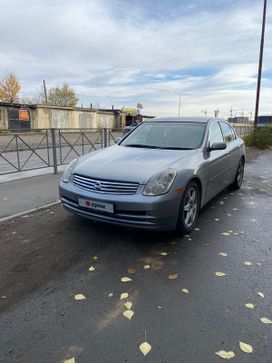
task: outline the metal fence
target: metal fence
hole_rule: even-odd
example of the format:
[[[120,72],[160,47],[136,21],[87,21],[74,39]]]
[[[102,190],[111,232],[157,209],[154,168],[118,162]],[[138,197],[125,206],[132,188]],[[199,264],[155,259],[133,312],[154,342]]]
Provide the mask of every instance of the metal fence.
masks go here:
[[[123,129],[111,129],[107,128],[99,129],[58,129],[52,128],[50,129],[33,129],[25,131],[19,130],[10,131],[6,130],[0,130],[0,175],[8,174],[18,172],[44,168],[52,167],[56,174],[58,170],[58,166],[66,164],[78,156],[107,147],[115,143],[117,137],[124,136],[125,133]],[[241,138],[253,131],[253,123],[243,124],[234,123],[232,125]]]
[[[0,130],[0,175],[8,174],[18,172],[44,168],[53,167],[54,172],[57,173],[59,165],[67,164],[76,157],[111,145],[116,142],[116,138],[124,135],[123,129],[58,129],[52,128],[50,129],[33,129],[23,132],[20,130],[6,131],[8,130]]]
[[[232,126],[235,130],[238,136],[242,138],[249,134],[253,131],[254,127],[254,126],[253,122],[248,122],[246,123],[231,123]]]

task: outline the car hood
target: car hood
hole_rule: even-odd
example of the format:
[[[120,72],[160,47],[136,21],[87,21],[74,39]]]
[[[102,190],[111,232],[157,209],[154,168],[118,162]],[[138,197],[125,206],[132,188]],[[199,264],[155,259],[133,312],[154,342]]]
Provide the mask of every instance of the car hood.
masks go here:
[[[136,182],[142,184],[146,184],[149,179],[154,175],[170,167],[175,168],[175,163],[181,159],[184,159],[197,152],[194,150],[165,150],[155,149],[137,148],[114,145],[114,146],[80,157],[79,162],[74,170],[75,173],[99,179],[114,180]]]

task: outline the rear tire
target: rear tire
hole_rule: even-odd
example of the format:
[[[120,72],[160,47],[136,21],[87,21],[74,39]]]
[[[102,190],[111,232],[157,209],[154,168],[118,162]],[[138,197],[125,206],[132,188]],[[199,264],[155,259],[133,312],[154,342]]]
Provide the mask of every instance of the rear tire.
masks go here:
[[[183,194],[180,206],[179,214],[176,231],[180,234],[187,234],[191,233],[194,229],[196,224],[200,208],[200,193],[199,188],[196,182],[192,181],[187,186]]]
[[[234,183],[231,184],[231,189],[236,190],[240,189],[242,185],[243,181],[244,174],[244,170],[245,162],[243,158],[241,158],[239,162],[238,168],[235,179]]]

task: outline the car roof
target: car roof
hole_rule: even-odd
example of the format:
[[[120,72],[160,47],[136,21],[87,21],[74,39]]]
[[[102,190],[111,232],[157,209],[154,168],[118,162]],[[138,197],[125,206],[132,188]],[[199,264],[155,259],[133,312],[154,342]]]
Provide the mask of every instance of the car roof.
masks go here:
[[[173,116],[169,117],[165,116],[166,117],[160,117],[151,119],[150,121],[153,122],[192,122],[207,123],[211,121],[223,121],[223,120],[216,118],[212,117],[198,116]]]

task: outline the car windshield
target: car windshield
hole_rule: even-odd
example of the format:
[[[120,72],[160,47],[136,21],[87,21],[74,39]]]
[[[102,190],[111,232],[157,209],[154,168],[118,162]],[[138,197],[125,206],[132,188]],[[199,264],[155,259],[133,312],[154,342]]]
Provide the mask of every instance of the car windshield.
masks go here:
[[[131,132],[127,138],[121,142],[121,145],[128,147],[157,148],[162,149],[197,149],[202,143],[206,126],[204,123],[176,122],[154,122],[150,121],[145,123],[144,123]]]

